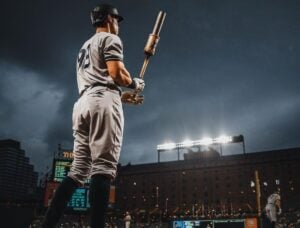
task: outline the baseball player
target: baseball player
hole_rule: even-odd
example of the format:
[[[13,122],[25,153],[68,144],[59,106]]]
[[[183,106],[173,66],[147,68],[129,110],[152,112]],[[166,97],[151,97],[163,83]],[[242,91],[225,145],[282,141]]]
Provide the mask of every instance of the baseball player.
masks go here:
[[[265,208],[266,212],[266,215],[270,222],[272,228],[275,228],[275,225],[277,221],[277,215],[279,215],[282,213],[281,204],[281,198],[278,192],[275,192],[269,196],[267,200],[267,203]]]
[[[125,222],[125,228],[130,228],[130,224],[132,219],[130,213],[127,211],[125,214],[124,220]]]
[[[91,178],[89,197],[91,208],[91,228],[97,228],[104,227],[104,220],[108,204],[110,185],[111,180],[116,177],[116,171],[120,153],[122,141],[124,120],[121,100],[122,92],[120,86],[133,89],[134,93],[141,92],[144,88],[144,81],[139,78],[131,78],[130,73],[126,69],[123,62],[123,45],[118,35],[119,27],[118,23],[123,20],[115,7],[107,4],[100,4],[92,10],[91,15],[92,23],[97,31],[90,39],[86,41],[80,50],[77,61],[77,80],[80,97],[74,105],[73,114],[74,148],[74,159],[69,174],[62,182],[56,191],[53,199],[48,209],[43,223],[43,227],[55,227],[74,191],[78,186],[82,186],[87,178]]]

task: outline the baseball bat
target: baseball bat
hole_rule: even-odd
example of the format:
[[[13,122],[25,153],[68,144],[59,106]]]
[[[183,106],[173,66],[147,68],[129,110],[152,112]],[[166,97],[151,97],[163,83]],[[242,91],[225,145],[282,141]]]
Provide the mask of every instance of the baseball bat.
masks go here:
[[[144,78],[144,75],[149,62],[150,57],[154,55],[160,37],[159,36],[160,32],[166,16],[166,12],[162,11],[161,10],[158,14],[152,33],[149,35],[148,39],[144,48],[145,57],[144,62],[141,69],[139,76],[140,78]]]
[[[145,58],[140,72],[139,77],[143,79],[144,77],[145,72],[149,62],[150,57],[154,55],[155,53],[156,47],[158,43],[159,39],[159,35],[164,21],[166,16],[166,12],[160,11],[158,15],[152,32],[149,36],[145,46],[144,48]],[[133,92],[135,93],[127,97],[123,97],[123,98],[122,102],[132,104],[136,104],[134,105],[140,104],[144,101],[142,99],[141,103],[139,97],[144,97],[137,92]]]

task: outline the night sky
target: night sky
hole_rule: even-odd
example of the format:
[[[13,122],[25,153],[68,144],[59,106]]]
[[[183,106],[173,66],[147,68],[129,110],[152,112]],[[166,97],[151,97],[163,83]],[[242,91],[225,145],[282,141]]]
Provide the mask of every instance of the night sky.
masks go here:
[[[153,162],[157,161],[156,145],[168,141],[181,142],[186,139],[195,140],[205,137],[217,137],[221,135],[245,135],[246,152],[252,152],[285,148],[300,147],[300,1],[295,0],[152,0],[124,0],[120,1],[105,1],[116,6],[125,19],[120,25],[120,36],[124,44],[124,63],[133,76],[138,76],[144,59],[143,48],[152,29],[159,10],[167,11],[167,15],[155,56],[151,58],[145,76],[146,86],[144,91],[145,101],[142,106],[132,106],[124,105],[125,123],[124,139],[120,162],[125,165],[129,162],[133,164]],[[51,161],[59,143],[66,149],[71,149],[73,145],[71,118],[73,105],[78,97],[75,64],[78,52],[84,41],[94,34],[94,29],[90,23],[89,12],[99,1],[67,0],[62,1],[54,0],[28,1],[1,1],[0,86],[0,140],[9,138],[19,140],[37,171],[44,171]],[[176,160],[176,152],[162,155],[162,160]],[[224,150],[227,154],[241,150],[238,146],[233,145]]]

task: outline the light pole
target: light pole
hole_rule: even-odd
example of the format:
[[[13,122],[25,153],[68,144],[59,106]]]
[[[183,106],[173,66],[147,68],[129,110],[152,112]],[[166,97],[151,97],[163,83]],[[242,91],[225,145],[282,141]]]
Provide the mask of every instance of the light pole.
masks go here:
[[[255,170],[255,179],[256,195],[257,207],[258,213],[258,217],[259,227],[262,228],[262,220],[261,216],[262,212],[261,207],[261,190],[260,183],[259,174],[258,170]]]

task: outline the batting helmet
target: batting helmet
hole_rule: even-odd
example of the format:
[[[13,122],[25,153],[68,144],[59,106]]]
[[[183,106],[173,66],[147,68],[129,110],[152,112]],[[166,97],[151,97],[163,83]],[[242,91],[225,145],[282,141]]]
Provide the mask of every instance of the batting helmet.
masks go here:
[[[106,21],[108,15],[110,15],[116,18],[117,18],[118,22],[122,21],[123,19],[123,17],[119,15],[118,10],[114,7],[112,5],[106,4],[98,4],[91,12],[91,20],[93,25],[96,26],[100,25]]]

